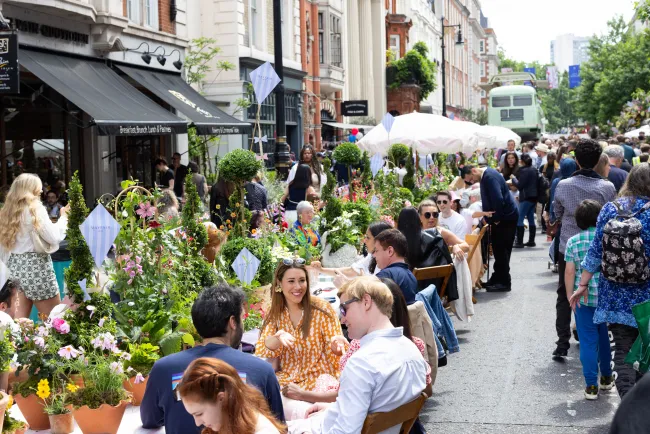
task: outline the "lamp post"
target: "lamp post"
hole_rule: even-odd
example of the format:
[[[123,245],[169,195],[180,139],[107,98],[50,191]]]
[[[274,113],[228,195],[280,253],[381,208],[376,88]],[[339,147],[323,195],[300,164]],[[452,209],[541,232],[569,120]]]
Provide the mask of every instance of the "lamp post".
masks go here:
[[[454,25],[445,25],[444,22],[445,19],[443,15],[441,18],[441,31],[442,65],[442,116],[447,117],[446,102],[446,76],[445,53],[445,29],[458,27],[459,28],[457,36],[457,40],[455,45],[463,45],[462,32],[460,24]]]
[[[275,103],[276,122],[276,137],[274,153],[274,163],[276,171],[283,179],[288,175],[290,162],[290,149],[287,143],[286,132],[285,113],[284,84],[282,42],[282,7],[281,0],[273,0],[274,47],[275,66],[275,70],[281,82],[275,87],[276,105]]]

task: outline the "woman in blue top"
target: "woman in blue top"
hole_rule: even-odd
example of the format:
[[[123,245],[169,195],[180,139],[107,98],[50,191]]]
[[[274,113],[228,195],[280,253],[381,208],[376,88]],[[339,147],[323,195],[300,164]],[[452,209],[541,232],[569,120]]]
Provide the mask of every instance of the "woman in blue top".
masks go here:
[[[624,360],[638,335],[637,323],[632,312],[632,307],[650,299],[650,280],[637,284],[618,283],[607,279],[601,274],[598,289],[598,304],[593,320],[595,324],[608,322],[608,327],[613,336],[615,347],[614,361],[617,373],[616,384],[619,395],[623,397],[634,385],[641,375],[630,366],[625,364]],[[582,274],[578,289],[571,299],[583,297],[587,292],[587,285],[594,273],[600,271],[603,252],[603,231],[605,224],[619,214],[614,204],[610,202],[603,207],[598,219],[595,237],[582,264]],[[633,168],[619,194],[618,202],[622,208],[631,213],[639,211],[650,199],[650,165],[643,163]],[[650,257],[650,210],[639,213],[636,217],[643,226],[641,237],[643,241],[646,257]]]

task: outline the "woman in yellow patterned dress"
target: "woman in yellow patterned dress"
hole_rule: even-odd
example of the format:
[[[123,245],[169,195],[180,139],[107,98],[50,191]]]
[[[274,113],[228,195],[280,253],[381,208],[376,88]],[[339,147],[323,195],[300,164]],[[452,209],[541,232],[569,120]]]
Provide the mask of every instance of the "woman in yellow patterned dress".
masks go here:
[[[292,397],[297,397],[301,391],[313,391],[319,376],[327,373],[338,379],[340,375],[339,363],[341,354],[348,348],[340,349],[332,344],[333,338],[342,335],[341,326],[336,313],[328,302],[310,294],[309,279],[304,260],[300,259],[284,259],[276,270],[272,289],[271,307],[265,319],[260,337],[256,345],[255,354],[260,357],[279,359],[280,367],[277,375],[285,401],[285,415],[290,419],[305,416],[294,412],[299,412],[303,409],[295,406]]]

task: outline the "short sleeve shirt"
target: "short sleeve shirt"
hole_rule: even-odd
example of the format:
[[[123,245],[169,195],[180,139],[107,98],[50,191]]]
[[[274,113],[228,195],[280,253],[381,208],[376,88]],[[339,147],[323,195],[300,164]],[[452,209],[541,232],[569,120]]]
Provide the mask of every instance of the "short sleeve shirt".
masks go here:
[[[582,270],[581,264],[587,254],[596,233],[596,228],[593,227],[579,233],[568,240],[565,253],[565,262],[574,262],[576,268],[574,283],[574,293],[577,288],[580,281]],[[597,307],[598,303],[598,283],[601,272],[597,272],[592,277],[588,285],[588,295],[586,304],[581,297],[581,304],[590,307]]]
[[[169,168],[166,172],[161,175],[161,187],[165,188],[169,188],[171,179],[172,180],[174,180],[174,174],[172,170],[170,169]]]

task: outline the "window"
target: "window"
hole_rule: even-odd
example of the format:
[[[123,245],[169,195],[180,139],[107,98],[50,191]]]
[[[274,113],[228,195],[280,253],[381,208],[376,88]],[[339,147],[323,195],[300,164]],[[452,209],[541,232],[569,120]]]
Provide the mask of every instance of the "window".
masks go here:
[[[400,36],[398,35],[390,35],[390,45],[389,50],[393,53],[395,61],[396,60],[400,58]]]
[[[484,53],[485,51],[485,42],[484,40],[480,40],[479,43],[479,47],[480,53]]]
[[[342,64],[342,57],[340,23],[340,18],[336,16],[332,15],[331,17],[330,38],[331,62],[332,65],[340,67]]]
[[[324,27],[324,16],[322,12],[318,12],[318,32],[319,54],[319,63],[324,64]]]
[[[520,121],[524,120],[524,113],[523,109],[513,109],[509,110],[501,110],[500,113],[501,121]]]
[[[259,13],[258,15],[258,0],[250,0],[250,7],[251,23],[249,27],[250,29],[250,33],[251,47],[259,47],[260,44],[258,40],[258,34],[257,30]]]
[[[151,28],[155,30],[159,30],[158,5],[158,0],[127,0],[127,18],[133,23]]]
[[[510,107],[511,105],[511,100],[510,96],[502,96],[500,97],[492,97],[492,107]]]
[[[484,97],[486,96],[486,94],[485,90],[481,90],[481,97],[485,98]]]
[[[485,67],[485,63],[481,62],[480,63],[480,77],[485,77],[486,75]]]
[[[527,96],[523,95],[525,96],[514,96],[513,99],[513,106],[517,107],[532,106],[533,104],[533,100],[532,96]]]

